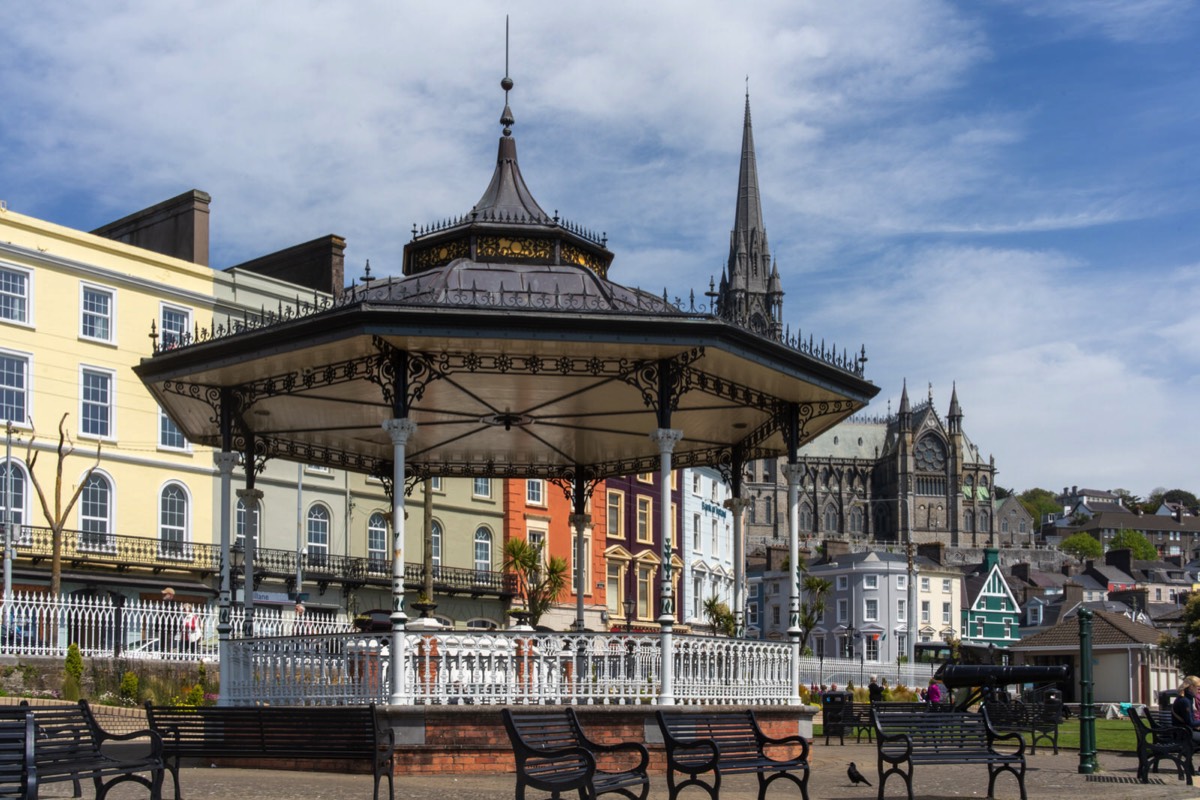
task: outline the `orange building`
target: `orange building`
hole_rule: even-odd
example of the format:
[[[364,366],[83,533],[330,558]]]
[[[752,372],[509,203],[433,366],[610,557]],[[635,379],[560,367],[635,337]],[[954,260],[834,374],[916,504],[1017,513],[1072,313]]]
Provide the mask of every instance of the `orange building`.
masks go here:
[[[541,544],[546,558],[562,557],[570,567],[568,587],[552,610],[542,617],[539,624],[556,630],[570,630],[575,621],[577,613],[575,539],[576,533],[570,521],[573,506],[562,486],[546,479],[506,479],[505,484],[505,514],[504,541],[514,537]],[[591,523],[584,531],[585,564],[584,587],[584,626],[592,630],[606,630],[607,607],[605,577],[606,572],[605,559],[605,503],[593,503],[589,498],[587,513],[592,517]],[[602,481],[593,491],[593,497],[604,497],[605,485]]]

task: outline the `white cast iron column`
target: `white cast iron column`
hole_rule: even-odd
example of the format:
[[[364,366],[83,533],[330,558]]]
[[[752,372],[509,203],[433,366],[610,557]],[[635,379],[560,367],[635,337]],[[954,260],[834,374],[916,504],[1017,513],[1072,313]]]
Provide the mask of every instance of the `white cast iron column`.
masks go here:
[[[740,497],[730,497],[724,504],[730,511],[732,515],[733,553],[734,580],[733,595],[733,602],[736,625],[736,635],[742,638],[745,634],[745,568],[744,535],[742,515],[749,501]]]
[[[576,545],[574,558],[576,567],[576,581],[575,590],[577,595],[576,606],[576,616],[574,627],[576,631],[581,632],[585,629],[585,606],[584,597],[587,586],[587,572],[585,532],[591,525],[592,518],[590,514],[570,514],[569,520],[575,531],[576,539]]]
[[[661,608],[658,620],[661,627],[661,683],[658,705],[674,705],[673,666],[673,645],[672,636],[675,611],[672,580],[671,509],[671,457],[674,447],[682,439],[683,431],[676,429],[658,428],[649,437],[659,445],[660,455],[660,525],[662,568],[660,590]]]
[[[219,675],[228,676],[232,674],[229,643],[231,631],[231,611],[232,605],[231,582],[232,473],[239,459],[238,454],[230,452],[218,452],[213,455],[220,475],[220,521],[219,526],[221,565],[218,605]],[[230,705],[227,688],[218,693],[218,705],[225,706]]]
[[[394,538],[392,580],[392,639],[390,651],[391,692],[389,702],[393,705],[410,705],[413,698],[408,694],[407,679],[407,660],[405,630],[407,619],[403,606],[405,589],[404,585],[405,475],[406,443],[416,430],[416,423],[406,418],[393,418],[385,421],[382,426],[390,435],[393,445],[392,517]]]
[[[795,463],[789,463],[783,468],[788,481],[789,568],[790,583],[789,602],[789,625],[788,632],[792,645],[792,657],[788,705],[801,705],[799,690],[801,652],[800,647],[802,630],[800,626],[800,597],[801,583],[799,565],[799,483],[803,473],[803,467]]]
[[[256,559],[257,519],[258,502],[263,498],[263,491],[255,489],[238,489],[237,494],[245,509],[243,575],[243,603],[244,609],[243,636],[249,638],[254,636],[254,566]]]

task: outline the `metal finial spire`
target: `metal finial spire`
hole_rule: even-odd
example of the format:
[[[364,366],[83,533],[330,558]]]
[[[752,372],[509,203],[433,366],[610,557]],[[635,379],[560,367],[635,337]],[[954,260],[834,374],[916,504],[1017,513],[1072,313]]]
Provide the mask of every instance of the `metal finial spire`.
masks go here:
[[[509,76],[509,20],[506,14],[506,38],[505,61],[505,75],[501,82],[501,86],[505,93],[505,105],[499,122],[503,125],[503,134],[506,138],[511,135],[511,127],[515,122],[508,101],[508,94],[515,84]]]

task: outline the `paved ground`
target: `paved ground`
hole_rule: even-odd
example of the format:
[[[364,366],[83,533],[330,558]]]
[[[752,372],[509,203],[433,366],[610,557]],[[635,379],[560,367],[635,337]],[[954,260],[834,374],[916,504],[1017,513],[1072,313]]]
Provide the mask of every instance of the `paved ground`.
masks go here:
[[[1101,774],[1090,776],[1078,775],[1078,754],[1067,750],[1056,756],[1041,751],[1030,758],[1026,781],[1029,800],[1114,800],[1152,798],[1195,798],[1200,795],[1200,784],[1191,788],[1171,774],[1152,775],[1149,786],[1135,782],[1136,759],[1127,755],[1100,754]],[[181,781],[185,800],[198,800],[238,798],[242,800],[342,800],[346,798],[371,799],[372,778],[364,775],[195,767],[183,769]],[[876,799],[876,788],[851,787],[845,773],[849,762],[854,760],[870,782],[875,783],[874,745],[831,746],[815,745],[809,790],[812,800],[845,798]],[[487,776],[397,777],[395,800],[512,800],[515,783],[511,773]],[[920,767],[914,778],[914,796],[927,799],[986,797],[987,775],[983,766],[959,767]],[[741,776],[726,780],[721,796],[733,800],[756,800],[757,788],[754,778]],[[1002,775],[997,782],[997,800],[1020,800],[1017,785],[1012,776]],[[126,783],[108,795],[115,800],[146,797],[145,789]],[[767,798],[791,800],[800,796],[787,781],[773,784]],[[667,790],[664,776],[651,775],[651,799],[666,800]],[[44,787],[42,797],[71,797],[70,784],[55,784]],[[887,784],[887,798],[905,798],[903,782],[894,776]],[[706,800],[706,793],[689,788],[682,800]],[[84,798],[95,797],[90,787],[85,784]],[[163,797],[173,798],[168,781]]]

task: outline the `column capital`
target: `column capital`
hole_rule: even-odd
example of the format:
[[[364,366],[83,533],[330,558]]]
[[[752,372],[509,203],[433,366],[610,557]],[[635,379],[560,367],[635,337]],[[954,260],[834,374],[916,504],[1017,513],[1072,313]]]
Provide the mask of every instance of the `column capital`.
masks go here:
[[[236,494],[241,500],[251,499],[258,501],[262,499],[264,495],[263,491],[258,489],[250,489],[242,488],[236,490]]]
[[[582,514],[570,514],[568,519],[569,519],[570,524],[578,530],[582,530],[590,525],[592,521],[592,515],[586,513]]]
[[[649,438],[659,446],[661,452],[668,453],[672,453],[676,445],[683,437],[683,431],[679,429],[662,428],[658,428],[649,434]]]
[[[402,446],[406,444],[408,440],[415,432],[417,427],[416,423],[408,418],[393,418],[385,420],[382,424],[382,428],[390,435],[393,445]]]
[[[783,474],[787,477],[789,484],[793,483],[798,483],[805,473],[806,467],[799,463],[789,463],[784,464],[781,470]]]
[[[241,456],[237,453],[219,451],[214,453],[214,461],[220,473],[224,475],[232,473]]]
[[[752,500],[742,497],[730,497],[724,501],[723,506],[735,514],[739,514],[746,508],[751,505]]]

